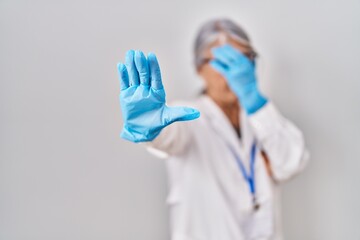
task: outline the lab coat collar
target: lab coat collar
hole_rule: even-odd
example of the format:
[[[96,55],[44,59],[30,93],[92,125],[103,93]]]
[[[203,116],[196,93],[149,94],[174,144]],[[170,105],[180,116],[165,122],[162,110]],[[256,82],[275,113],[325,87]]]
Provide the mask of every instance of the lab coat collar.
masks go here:
[[[246,166],[248,163],[249,155],[252,143],[254,142],[254,136],[251,130],[246,113],[242,108],[240,114],[241,139],[239,139],[231,123],[227,117],[220,108],[211,98],[204,94],[201,98],[202,105],[204,106],[204,109],[201,109],[202,113],[207,117],[214,130],[218,133],[221,138],[225,140],[228,145],[233,148],[243,161]]]

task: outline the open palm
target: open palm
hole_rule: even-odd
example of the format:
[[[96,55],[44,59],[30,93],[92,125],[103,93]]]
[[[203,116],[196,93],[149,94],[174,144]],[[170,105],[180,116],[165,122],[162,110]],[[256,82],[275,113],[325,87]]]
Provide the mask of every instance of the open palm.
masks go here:
[[[162,82],[160,68],[155,54],[149,53],[147,57],[140,51],[135,51],[131,50],[127,52],[125,64],[119,63],[118,68],[119,73],[121,90],[120,95],[120,103],[124,122],[124,126],[120,137],[133,142],[141,142],[154,140],[163,128],[174,122],[192,120],[198,118],[200,114],[197,110],[186,107],[170,107],[166,106],[166,102],[165,91]]]

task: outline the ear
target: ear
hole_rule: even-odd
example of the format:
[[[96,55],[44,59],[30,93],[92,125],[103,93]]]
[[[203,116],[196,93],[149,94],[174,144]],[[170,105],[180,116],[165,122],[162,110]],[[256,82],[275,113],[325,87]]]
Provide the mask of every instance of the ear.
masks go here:
[[[200,66],[197,70],[197,74],[201,77],[205,84],[207,84],[208,76],[209,72],[208,74],[208,68],[207,70],[205,65]]]
[[[203,65],[199,67],[196,71],[197,73],[200,77],[202,81],[202,84],[205,92],[208,87],[208,83],[209,85],[208,80],[209,82],[208,77],[208,70],[207,70],[205,65]]]
[[[204,65],[202,65],[198,67],[197,66],[196,71],[198,75],[202,75],[202,73]]]

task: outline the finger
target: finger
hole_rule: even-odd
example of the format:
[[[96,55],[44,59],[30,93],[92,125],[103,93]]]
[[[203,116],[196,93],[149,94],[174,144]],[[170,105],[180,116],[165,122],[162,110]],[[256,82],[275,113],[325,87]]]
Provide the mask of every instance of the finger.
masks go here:
[[[227,71],[228,68],[221,62],[215,59],[216,60],[211,60],[210,63],[211,66],[218,72],[224,76],[226,75]]]
[[[223,46],[222,49],[225,55],[226,55],[230,58],[235,61],[236,60],[240,58],[244,58],[245,57],[246,59],[246,56],[240,51],[229,44],[227,44]]]
[[[225,44],[222,49],[224,53],[225,54],[230,58],[234,60],[235,63],[240,64],[251,64],[251,62],[249,58],[243,53],[239,50],[235,48],[229,44]]]
[[[125,63],[128,71],[130,82],[129,81],[130,86],[137,85],[139,85],[139,75],[136,68],[134,59],[135,51],[133,50],[129,50],[126,54],[126,61]]]
[[[149,85],[150,81],[149,67],[148,64],[147,60],[143,52],[139,51],[136,51],[135,54],[135,63],[137,70],[139,74],[140,83],[144,85]]]
[[[154,89],[158,90],[163,89],[163,86],[161,77],[161,73],[159,65],[155,54],[153,53],[149,53],[148,55],[148,59],[150,71],[151,87]]]
[[[117,67],[118,69],[120,84],[120,89],[123,90],[129,87],[129,78],[127,69],[125,65],[121,63],[118,63]]]
[[[223,47],[215,47],[217,48],[212,48],[212,50],[211,50],[214,57],[215,58],[220,61],[224,64],[228,66],[230,66],[234,61],[234,60],[230,55],[229,57],[226,51],[224,51]]]
[[[166,114],[165,118],[166,124],[170,124],[177,121],[186,121],[193,120],[199,117],[200,116],[200,112],[197,110],[192,108],[186,107],[170,107],[165,109],[167,110],[163,113]]]

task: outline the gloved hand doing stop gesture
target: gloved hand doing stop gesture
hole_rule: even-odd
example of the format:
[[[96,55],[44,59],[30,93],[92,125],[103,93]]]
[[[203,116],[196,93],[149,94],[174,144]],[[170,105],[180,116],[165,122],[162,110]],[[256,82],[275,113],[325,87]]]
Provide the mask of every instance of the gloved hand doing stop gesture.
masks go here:
[[[165,92],[162,82],[160,68],[155,54],[149,53],[146,59],[144,52],[131,50],[127,52],[125,64],[119,62],[118,67],[121,88],[120,95],[120,102],[124,124],[123,129],[121,133],[121,137],[133,142],[140,142],[151,141],[158,136],[162,129],[174,122],[192,120],[198,118],[201,114],[195,109],[184,107],[169,107],[166,105]]]

